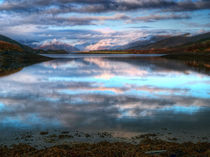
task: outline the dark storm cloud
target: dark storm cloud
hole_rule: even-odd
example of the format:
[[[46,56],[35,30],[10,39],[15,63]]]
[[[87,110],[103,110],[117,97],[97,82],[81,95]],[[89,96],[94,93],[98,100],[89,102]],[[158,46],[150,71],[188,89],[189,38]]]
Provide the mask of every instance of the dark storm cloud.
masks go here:
[[[197,0],[199,1],[185,0],[180,2],[164,0],[137,0],[133,1],[125,0],[73,0],[30,0],[32,1],[24,0],[14,0],[5,0],[3,4],[0,5],[0,10],[3,11],[26,12],[45,12],[53,14],[73,12],[82,12],[87,13],[87,12],[91,13],[115,11],[129,11],[141,9],[158,9],[172,11],[189,11],[205,9],[209,9],[210,7],[210,1],[208,0]]]

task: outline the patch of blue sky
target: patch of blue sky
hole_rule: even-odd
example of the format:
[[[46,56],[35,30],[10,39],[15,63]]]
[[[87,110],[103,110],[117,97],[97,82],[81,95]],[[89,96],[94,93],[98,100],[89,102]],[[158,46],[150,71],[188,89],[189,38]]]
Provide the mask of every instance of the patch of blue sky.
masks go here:
[[[208,22],[210,10],[209,9],[207,10],[199,10],[195,12],[193,12],[190,14],[194,17],[191,19],[197,22],[197,23],[202,22]]]
[[[98,31],[109,28],[110,29],[116,31],[125,30],[125,29],[124,25],[125,26],[123,21],[115,20],[116,21],[93,21],[92,24],[86,25],[80,25],[64,26],[66,27],[62,26],[63,27],[59,26],[49,26],[49,29],[52,30],[60,30],[58,31],[63,30],[61,31],[66,30],[85,30],[94,31]],[[127,23],[126,26],[132,26],[132,24]],[[102,26],[100,23],[101,22],[104,24]]]
[[[106,28],[104,29],[109,28],[112,30],[117,31],[124,31],[122,30],[126,31],[126,28],[122,27],[124,26],[123,22],[124,23],[123,21],[116,20],[114,21],[107,21],[102,25],[104,26],[97,26],[96,30],[102,28],[100,29]],[[129,27],[127,26],[132,26],[132,24],[127,23],[126,26]]]
[[[49,26],[48,29],[52,31],[57,31],[62,32],[66,30],[67,32],[74,31],[88,30],[92,31],[98,28],[98,26],[94,25],[88,25],[88,27],[85,25],[73,25],[71,26]]]
[[[84,100],[79,97],[75,97],[70,100],[71,104],[73,103],[74,104],[82,104],[87,103],[87,100]]]
[[[177,20],[166,20],[164,21],[148,22],[146,23],[147,25],[152,27],[154,29],[164,30],[164,32],[171,33],[172,33],[176,30],[179,30],[176,32],[185,32],[189,30],[189,28],[187,27],[183,27],[183,25],[184,21],[186,22],[186,20],[180,20],[179,21],[178,23]]]
[[[169,111],[170,111],[176,114],[182,113],[187,114],[193,114],[198,112],[203,108],[199,106],[183,106],[175,105],[177,106],[164,107],[158,110],[160,111],[164,111],[162,112]]]
[[[165,91],[157,92],[154,88],[154,92],[150,91],[138,90],[133,89],[135,90],[130,90],[125,92],[124,94],[128,95],[132,95],[135,96],[133,95],[140,97],[145,97],[155,99],[159,99],[163,97],[161,96],[168,96],[172,95],[183,96],[183,95],[182,91],[181,93],[176,92],[172,93]],[[152,89],[147,88],[150,90]]]
[[[69,17],[81,17],[82,18],[87,16],[88,17],[95,17],[106,16],[110,16],[114,15],[114,13],[108,12],[102,14],[94,13],[84,13],[86,14],[82,13],[76,12],[78,13],[72,12],[68,12],[66,13],[60,14],[60,16],[71,18]]]
[[[36,99],[36,101],[45,101],[55,103],[60,101],[60,99],[59,98],[47,97],[38,97],[40,98]]]
[[[144,98],[159,99],[160,97],[159,96],[154,94],[150,92],[137,90],[129,90],[125,92],[122,94],[129,96],[129,95],[132,96]]]
[[[119,95],[118,93],[112,91],[106,90],[103,91],[99,90],[91,90],[91,87],[89,91],[88,89],[86,90],[81,90],[83,89],[79,90],[75,91],[76,90],[71,90],[67,89],[63,90],[59,90],[58,93],[61,94],[74,95],[89,94],[97,94],[101,95],[99,94],[104,95],[114,95],[118,94]]]
[[[178,30],[176,31],[179,32],[183,32],[181,33],[187,32],[196,33],[194,32],[198,30],[194,30],[194,28],[198,29],[199,28],[209,29],[208,30],[210,29],[208,26],[199,25],[202,24],[206,24],[209,19],[209,15],[208,17],[209,10],[205,10],[203,11],[198,11],[190,14],[191,18],[192,16],[193,18],[186,19],[174,20],[175,19],[162,20],[151,22],[144,22],[140,21],[136,23],[133,24],[133,26],[136,26],[140,24],[142,25],[142,23],[148,25],[146,26],[152,27],[149,29],[162,29],[170,33],[170,32],[173,33],[172,31]],[[192,23],[199,24],[194,26]],[[183,27],[183,26],[187,26],[188,27]]]

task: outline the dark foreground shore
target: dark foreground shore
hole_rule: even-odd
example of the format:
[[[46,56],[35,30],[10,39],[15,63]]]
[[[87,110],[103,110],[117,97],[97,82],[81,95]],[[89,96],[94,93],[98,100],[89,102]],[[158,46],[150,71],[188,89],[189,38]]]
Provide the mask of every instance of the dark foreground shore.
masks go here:
[[[3,157],[44,157],[74,157],[153,157],[210,157],[210,143],[199,143],[195,144],[190,142],[181,144],[173,142],[168,142],[157,139],[144,138],[139,144],[134,144],[123,142],[109,143],[111,142],[102,142],[94,144],[83,143],[75,144],[68,144],[56,146],[51,147],[42,149],[37,149],[28,145],[23,144],[15,145],[11,147],[1,146],[0,149],[0,156]]]

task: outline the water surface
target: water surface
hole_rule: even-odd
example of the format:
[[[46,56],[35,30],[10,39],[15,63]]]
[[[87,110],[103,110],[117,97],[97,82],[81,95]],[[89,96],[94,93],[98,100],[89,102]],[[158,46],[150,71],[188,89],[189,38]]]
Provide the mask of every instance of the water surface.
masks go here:
[[[178,62],[155,57],[126,56],[122,57],[105,55],[97,57],[70,55],[65,59],[59,59],[30,66],[18,72],[8,76],[0,77],[0,132],[6,133],[21,130],[43,130],[62,129],[77,130],[89,132],[104,131],[118,132],[126,136],[131,134],[145,132],[160,132],[164,130],[168,133],[181,134],[186,133],[191,136],[209,137],[210,131],[210,76],[204,73],[200,73],[195,71],[190,67]]]

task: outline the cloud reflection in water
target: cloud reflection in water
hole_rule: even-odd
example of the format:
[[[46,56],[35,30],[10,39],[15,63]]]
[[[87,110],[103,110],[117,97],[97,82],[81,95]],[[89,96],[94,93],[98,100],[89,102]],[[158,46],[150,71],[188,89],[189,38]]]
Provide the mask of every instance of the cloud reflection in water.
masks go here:
[[[128,58],[123,60],[114,58],[107,59],[103,58],[78,58],[80,59],[57,60],[31,66],[26,68],[20,72],[0,79],[0,127],[4,125],[19,127],[25,126],[30,127],[67,127],[72,129],[91,130],[111,130],[138,131],[159,128],[167,126],[173,128],[178,125],[181,128],[198,125],[198,129],[210,130],[208,123],[210,119],[208,115],[210,111],[209,103],[210,99],[210,88],[209,84],[210,80],[210,76],[192,71],[183,65],[182,66],[177,63],[173,63],[175,67],[167,66],[167,60],[163,60],[137,59]]]

